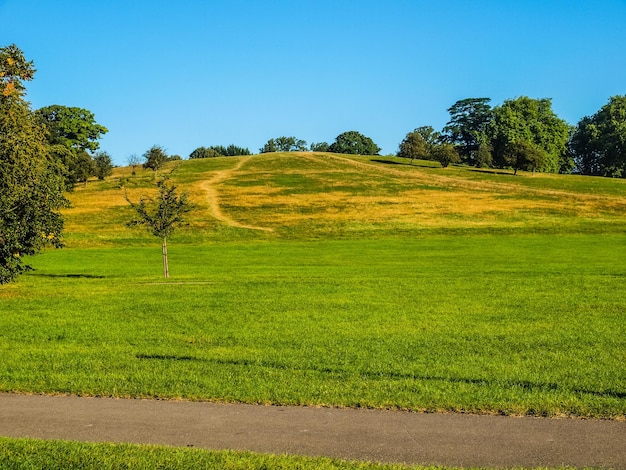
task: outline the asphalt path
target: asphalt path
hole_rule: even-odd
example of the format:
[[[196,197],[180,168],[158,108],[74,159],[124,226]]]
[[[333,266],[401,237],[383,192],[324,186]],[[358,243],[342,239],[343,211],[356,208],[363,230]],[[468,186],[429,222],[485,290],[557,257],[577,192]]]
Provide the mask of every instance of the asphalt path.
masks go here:
[[[121,442],[193,447],[218,450],[227,449],[276,454],[293,454],[390,463],[431,464],[453,466],[512,467],[563,466],[626,469],[626,421],[570,419],[557,419],[456,414],[430,414],[394,411],[268,406],[198,402],[5,394],[0,394],[0,436],[99,442]]]

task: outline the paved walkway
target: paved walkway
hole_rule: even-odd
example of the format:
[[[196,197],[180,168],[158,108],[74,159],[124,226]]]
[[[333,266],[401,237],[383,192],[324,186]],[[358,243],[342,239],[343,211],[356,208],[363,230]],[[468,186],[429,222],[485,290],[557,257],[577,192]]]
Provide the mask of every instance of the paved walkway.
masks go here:
[[[123,442],[186,446],[211,449],[228,449],[280,454],[284,453],[386,462],[458,466],[511,467],[555,466],[596,467],[626,469],[626,422],[573,419],[524,418],[451,414],[426,414],[409,412],[220,404],[197,402],[65,397],[0,394],[0,435],[4,436],[101,442]]]

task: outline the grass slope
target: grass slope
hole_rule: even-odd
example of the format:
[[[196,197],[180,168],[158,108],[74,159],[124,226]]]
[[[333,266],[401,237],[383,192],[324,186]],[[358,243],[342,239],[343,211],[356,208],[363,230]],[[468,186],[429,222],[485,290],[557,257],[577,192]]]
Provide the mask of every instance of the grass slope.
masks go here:
[[[625,190],[624,181],[552,175],[514,177],[456,167],[445,169],[406,165],[401,160],[321,154],[274,154],[184,162],[173,176],[198,205],[189,225],[171,240],[171,280],[161,280],[158,241],[123,226],[131,213],[123,198],[122,183],[132,198],[151,189],[150,174],[130,175],[128,169],[118,169],[113,178],[80,188],[71,196],[75,207],[67,212],[67,248],[32,259],[37,269],[18,283],[0,288],[0,390],[10,391],[175,398],[293,404],[619,418],[626,416],[626,322],[626,301],[620,294],[626,278]]]

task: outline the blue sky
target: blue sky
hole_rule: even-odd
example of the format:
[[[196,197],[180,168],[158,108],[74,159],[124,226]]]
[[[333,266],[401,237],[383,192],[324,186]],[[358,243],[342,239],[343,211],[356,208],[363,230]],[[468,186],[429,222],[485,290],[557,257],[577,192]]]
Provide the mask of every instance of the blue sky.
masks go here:
[[[97,121],[110,130],[100,143],[117,164],[126,164],[129,154],[141,155],[155,143],[184,158],[198,146],[236,144],[256,152],[269,138],[292,135],[309,142],[331,142],[343,131],[357,130],[372,138],[385,154],[395,152],[406,133],[423,124],[441,129],[449,119],[448,108],[457,100],[470,97],[491,97],[493,105],[517,96],[552,98],[554,111],[571,124],[597,111],[613,95],[626,94],[626,0],[515,1],[329,0],[210,0],[144,1],[0,0],[0,46],[16,43],[39,71],[27,90],[33,109],[53,104],[82,107],[94,112]]]

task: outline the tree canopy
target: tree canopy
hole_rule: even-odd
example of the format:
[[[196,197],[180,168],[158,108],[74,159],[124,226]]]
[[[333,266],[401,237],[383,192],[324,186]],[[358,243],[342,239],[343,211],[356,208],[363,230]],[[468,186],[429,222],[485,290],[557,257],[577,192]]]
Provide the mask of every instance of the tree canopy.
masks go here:
[[[52,155],[56,158],[65,166],[66,186],[69,191],[75,183],[85,181],[91,176],[95,175],[97,167],[92,160],[93,153],[99,149],[99,139],[108,132],[107,128],[97,123],[94,114],[90,111],[82,108],[53,105],[36,110],[36,114],[48,131],[48,141],[51,147]]]
[[[447,110],[450,114],[450,120],[443,129],[443,133],[447,141],[455,145],[463,161],[469,164],[480,164],[479,152],[481,145],[486,144],[486,135],[487,127],[492,117],[491,106],[487,103],[491,102],[490,98],[468,98],[457,101]]]
[[[63,195],[64,185],[59,164],[51,158],[45,128],[31,110],[28,103],[24,100],[25,88],[23,81],[32,79],[35,71],[32,61],[26,61],[22,52],[14,45],[0,48],[0,283],[10,282],[30,267],[24,263],[24,256],[36,254],[47,245],[62,246],[63,220],[59,210],[69,204]]]
[[[347,131],[337,136],[334,142],[330,146],[328,150],[329,152],[338,153],[360,155],[378,155],[381,149],[374,143],[372,139],[356,131]]]
[[[143,154],[144,161],[143,166],[146,169],[150,169],[154,171],[156,176],[159,170],[168,160],[168,156],[164,148],[158,145],[154,145]]]
[[[307,145],[306,141],[297,138],[293,136],[286,137],[282,135],[281,137],[269,139],[267,143],[258,151],[261,153],[280,152],[284,152],[307,151]]]
[[[532,148],[545,152],[545,157],[537,170],[548,172],[556,172],[560,171],[562,160],[567,156],[567,145],[570,129],[569,125],[552,111],[551,99],[533,99],[526,97],[522,97],[512,100],[505,100],[503,104],[494,108],[492,118],[487,128],[493,150],[493,160],[495,165],[503,167],[509,166],[509,160],[507,156],[510,152],[511,146],[523,142],[527,144],[525,148]]]
[[[574,156],[576,166],[581,173],[591,175],[597,175],[626,178],[626,95],[611,97],[608,103],[592,116],[588,116],[581,119],[574,131],[570,143],[570,148]]]

